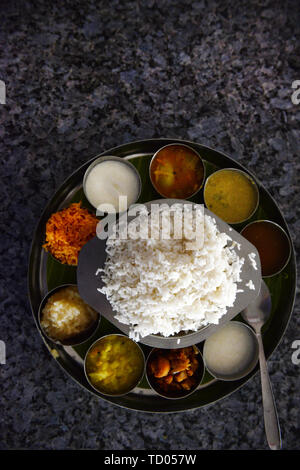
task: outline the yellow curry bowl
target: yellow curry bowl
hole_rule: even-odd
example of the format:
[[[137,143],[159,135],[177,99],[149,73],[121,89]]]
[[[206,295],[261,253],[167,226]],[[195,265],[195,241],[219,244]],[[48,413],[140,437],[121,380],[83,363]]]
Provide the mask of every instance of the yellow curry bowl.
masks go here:
[[[121,396],[126,394],[133,390],[139,383],[143,377],[145,368],[145,359],[144,354],[140,346],[134,341],[125,335],[119,334],[109,334],[98,339],[91,345],[86,354],[84,361],[84,369],[86,378],[90,385],[99,393],[110,396]]]

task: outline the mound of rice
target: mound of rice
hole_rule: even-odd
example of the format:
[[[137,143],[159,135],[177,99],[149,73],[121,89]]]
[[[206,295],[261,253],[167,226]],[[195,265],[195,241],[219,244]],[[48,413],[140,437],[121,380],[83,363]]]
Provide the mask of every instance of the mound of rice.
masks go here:
[[[237,291],[237,283],[241,281],[240,274],[244,259],[237,256],[227,234],[219,232],[214,219],[209,216],[204,215],[204,243],[202,249],[186,250],[186,239],[144,239],[150,225],[150,215],[142,214],[134,221],[140,226],[140,234],[131,238],[131,223],[128,229],[129,235],[128,239],[124,239],[109,237],[107,241],[107,250],[108,256],[103,270],[102,279],[105,286],[98,290],[106,295],[114,310],[115,316],[121,323],[130,325],[130,337],[136,340],[150,334],[160,334],[166,337],[185,331],[197,331],[200,327],[212,323],[217,324],[219,320],[234,303]],[[167,208],[160,209],[162,219],[169,216]],[[174,228],[172,224],[173,218],[171,218],[171,236]]]

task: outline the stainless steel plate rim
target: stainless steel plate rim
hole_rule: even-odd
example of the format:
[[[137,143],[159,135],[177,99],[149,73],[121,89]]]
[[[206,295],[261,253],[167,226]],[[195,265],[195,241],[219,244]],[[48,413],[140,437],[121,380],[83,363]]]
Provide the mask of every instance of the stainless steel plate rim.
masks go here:
[[[113,154],[126,159],[139,156],[148,157],[164,144],[171,143],[185,143],[203,152],[203,159],[223,168],[235,166],[247,172],[255,178],[261,192],[261,199],[266,201],[291,238],[290,232],[283,215],[276,202],[269,192],[249,170],[222,151],[192,141],[169,138],[139,140],[114,147],[89,159],[67,177],[48,202],[43,211],[36,225],[30,247],[27,283],[29,300],[34,322],[41,337],[50,354],[49,359],[53,360],[51,352],[53,344],[47,341],[40,331],[37,319],[37,313],[40,302],[48,290],[46,282],[45,267],[47,256],[41,248],[43,241],[42,235],[46,222],[52,213],[67,205],[73,196],[82,186],[83,175],[88,166],[98,157]],[[131,393],[125,397],[115,398],[106,397],[94,391],[87,382],[81,365],[75,364],[64,349],[59,346],[57,348],[60,356],[56,358],[56,362],[67,375],[79,385],[97,397],[125,409],[130,409],[147,413],[158,413],[171,414],[199,408],[209,406],[215,403],[239,389],[245,384],[258,372],[258,368],[251,372],[250,376],[235,382],[227,382],[225,388],[223,383],[214,379],[186,400],[169,401],[166,408],[166,400],[162,403],[147,394]],[[266,346],[266,357],[269,358],[275,351],[282,340],[290,321],[295,301],[296,283],[295,249],[292,243],[292,250],[289,269],[291,276],[289,287],[290,294],[288,304],[284,303],[284,310],[280,319],[280,324],[270,328],[269,342]]]

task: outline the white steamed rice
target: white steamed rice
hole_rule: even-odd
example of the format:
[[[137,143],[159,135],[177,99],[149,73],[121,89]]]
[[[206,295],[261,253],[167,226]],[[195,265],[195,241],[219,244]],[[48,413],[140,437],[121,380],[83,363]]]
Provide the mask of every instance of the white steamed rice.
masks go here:
[[[214,219],[209,216],[204,215],[204,244],[202,249],[188,251],[186,247],[185,239],[164,240],[160,239],[144,239],[144,234],[150,225],[150,216],[143,214],[134,221],[142,228],[137,239],[121,239],[110,237],[107,241],[107,251],[108,255],[102,276],[105,286],[98,290],[106,295],[114,310],[116,319],[130,326],[130,337],[137,340],[150,334],[160,334],[166,337],[185,331],[196,331],[201,327],[208,324],[217,324],[219,320],[234,303],[237,291],[237,283],[241,281],[240,274],[244,259],[238,256],[231,245],[228,235],[219,232]],[[167,217],[169,211],[165,208],[161,210],[161,217]]]

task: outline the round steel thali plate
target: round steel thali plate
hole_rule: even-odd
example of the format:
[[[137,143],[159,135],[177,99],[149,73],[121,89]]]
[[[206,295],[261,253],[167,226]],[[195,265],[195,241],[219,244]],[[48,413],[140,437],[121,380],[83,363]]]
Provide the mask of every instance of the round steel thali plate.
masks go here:
[[[40,303],[47,292],[57,286],[69,283],[76,283],[76,267],[61,265],[45,252],[42,247],[44,240],[46,223],[51,214],[67,206],[72,202],[83,201],[83,206],[91,208],[83,193],[82,182],[85,171],[92,161],[100,156],[113,155],[129,159],[139,171],[142,181],[142,191],[138,202],[146,202],[161,198],[152,187],[149,177],[149,163],[154,153],[161,147],[170,143],[182,143],[190,146],[199,152],[206,165],[206,178],[213,172],[221,168],[236,168],[247,171],[244,167],[223,153],[197,143],[175,139],[151,139],[126,144],[110,149],[88,161],[71,175],[61,186],[47,205],[39,221],[33,238],[29,262],[28,281],[29,298],[36,325],[46,345],[61,367],[77,382],[92,393],[116,405],[135,410],[150,412],[175,412],[198,408],[212,403],[232,393],[249,380],[258,371],[258,366],[245,378],[232,382],[216,381],[206,371],[201,386],[191,395],[181,400],[167,400],[155,394],[149,387],[145,378],[137,388],[127,395],[119,397],[105,397],[90,387],[85,377],[83,366],[83,359],[86,351],[94,340],[108,333],[119,332],[118,328],[103,317],[98,330],[91,339],[82,345],[76,347],[66,346],[58,346],[43,336],[38,323],[38,312]],[[292,255],[287,266],[279,275],[266,279],[272,298],[272,315],[263,330],[263,335],[266,357],[269,358],[282,339],[293,309],[296,284],[296,274],[295,255],[292,247]],[[278,223],[289,234],[288,228],[283,216],[274,200],[255,176],[251,174],[257,183],[260,191],[260,205],[251,220],[268,219]],[[203,205],[203,189],[190,200]],[[145,345],[141,345],[146,357],[152,349]],[[245,224],[233,227],[239,232]],[[196,345],[202,350],[203,342]],[[234,320],[242,320],[239,314]]]

